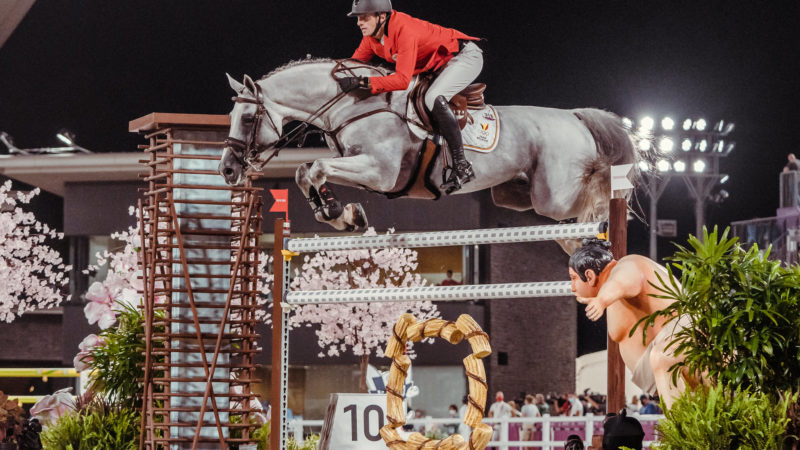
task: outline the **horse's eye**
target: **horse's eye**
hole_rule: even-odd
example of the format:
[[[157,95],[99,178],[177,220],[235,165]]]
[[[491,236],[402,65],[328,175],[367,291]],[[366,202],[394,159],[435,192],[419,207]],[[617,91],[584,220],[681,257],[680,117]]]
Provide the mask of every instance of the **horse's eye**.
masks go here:
[[[254,117],[250,116],[245,116],[247,117],[242,117],[241,121],[245,124],[250,124],[254,123]]]

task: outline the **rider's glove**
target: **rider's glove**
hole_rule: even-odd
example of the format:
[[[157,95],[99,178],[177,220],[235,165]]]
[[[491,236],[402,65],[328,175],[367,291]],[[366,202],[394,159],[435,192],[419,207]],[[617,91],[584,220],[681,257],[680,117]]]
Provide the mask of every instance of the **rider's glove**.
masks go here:
[[[367,89],[369,88],[369,79],[365,77],[343,77],[336,80],[343,92],[349,92],[353,90],[358,88]]]

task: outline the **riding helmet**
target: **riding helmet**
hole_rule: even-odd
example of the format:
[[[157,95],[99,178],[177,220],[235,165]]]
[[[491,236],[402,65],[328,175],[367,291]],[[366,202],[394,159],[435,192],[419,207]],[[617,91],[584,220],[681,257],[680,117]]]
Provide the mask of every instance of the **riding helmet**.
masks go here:
[[[392,11],[391,0],[353,0],[353,3],[351,11],[348,15],[350,17],[357,16],[363,14],[390,12]]]

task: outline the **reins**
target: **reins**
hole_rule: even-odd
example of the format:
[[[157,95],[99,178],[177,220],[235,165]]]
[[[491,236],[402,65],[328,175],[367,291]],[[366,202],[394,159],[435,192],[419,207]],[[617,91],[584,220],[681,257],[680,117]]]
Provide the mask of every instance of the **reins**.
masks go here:
[[[348,93],[340,92],[327,101],[289,132],[282,136],[265,105],[261,86],[253,81],[255,98],[250,98],[238,96],[231,98],[235,103],[247,103],[256,105],[256,112],[253,118],[253,125],[247,142],[229,136],[224,141],[226,145],[230,147],[233,155],[242,166],[246,166],[260,173],[270,160],[279,155],[280,151],[292,143],[297,142],[299,147],[303,144],[307,135],[312,132],[307,131],[309,124],[328,111]],[[391,98],[391,92],[387,96],[387,105],[349,118],[330,131],[321,131],[333,141],[339,153],[343,155],[343,150],[338,140],[338,134],[347,126],[359,120],[379,113],[388,112],[396,115],[402,119],[408,121],[406,116],[390,108]],[[354,70],[359,69],[367,69],[380,72],[379,68],[349,59],[335,60],[336,64],[330,73],[332,78],[337,79],[336,75],[344,73],[350,76],[356,76]],[[275,134],[280,136],[278,140],[268,147],[258,144],[257,138],[264,116],[269,119],[270,125]],[[261,160],[261,154],[272,149],[272,152],[266,159]],[[357,62],[357,65],[348,65],[347,62]],[[256,161],[252,162],[255,157]]]

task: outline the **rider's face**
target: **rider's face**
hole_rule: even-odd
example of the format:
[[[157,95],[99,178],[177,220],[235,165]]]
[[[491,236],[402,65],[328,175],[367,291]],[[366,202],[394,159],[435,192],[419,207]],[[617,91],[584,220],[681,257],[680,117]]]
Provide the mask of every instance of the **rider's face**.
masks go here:
[[[370,36],[374,33],[375,29],[381,21],[381,14],[362,14],[357,16],[357,24],[361,31],[363,36]]]

